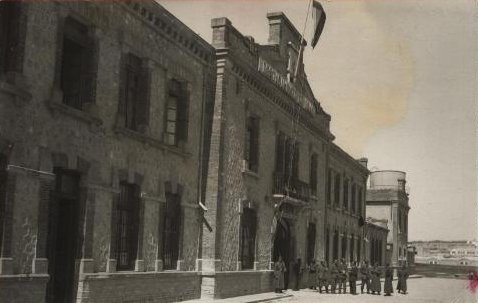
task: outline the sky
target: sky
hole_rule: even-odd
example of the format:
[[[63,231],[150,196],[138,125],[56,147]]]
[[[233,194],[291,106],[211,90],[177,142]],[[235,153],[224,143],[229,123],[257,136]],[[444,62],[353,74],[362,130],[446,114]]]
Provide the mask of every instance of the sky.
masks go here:
[[[478,238],[477,175],[478,78],[478,6],[474,0],[321,0],[328,17],[323,33],[315,49],[308,47],[304,54],[304,62],[309,81],[316,97],[326,111],[332,116],[331,129],[336,138],[336,143],[356,158],[368,157],[370,170],[401,170],[406,172],[410,195],[409,240],[449,240]],[[158,0],[161,4],[207,41],[211,42],[212,32],[209,21],[216,17],[227,17],[242,34],[253,36],[258,43],[267,43],[268,29],[266,12],[283,11],[299,31],[303,30],[309,0]],[[306,39],[310,40],[312,25],[310,18],[305,33]]]

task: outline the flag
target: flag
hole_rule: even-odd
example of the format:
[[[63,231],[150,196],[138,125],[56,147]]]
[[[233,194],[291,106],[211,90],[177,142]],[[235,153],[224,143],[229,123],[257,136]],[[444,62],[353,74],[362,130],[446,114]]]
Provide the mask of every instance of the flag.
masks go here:
[[[311,45],[313,49],[316,45],[318,41],[323,30],[326,19],[326,15],[324,10],[322,6],[319,2],[314,0],[313,3],[313,8],[312,15],[314,23],[314,32],[311,44]]]

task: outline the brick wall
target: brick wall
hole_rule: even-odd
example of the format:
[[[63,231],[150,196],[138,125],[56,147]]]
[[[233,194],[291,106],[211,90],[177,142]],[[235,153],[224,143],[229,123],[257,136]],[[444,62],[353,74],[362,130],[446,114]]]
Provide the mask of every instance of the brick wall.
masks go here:
[[[195,272],[163,272],[159,273],[148,273],[94,274],[86,275],[80,280],[78,290],[77,303],[131,303],[135,302],[162,303],[172,302],[196,299],[200,297],[200,276]]]
[[[269,270],[262,270],[260,271],[250,271],[228,272],[219,272],[215,274],[216,283],[216,289],[215,298],[225,298],[243,295],[259,293],[273,291],[273,272]]]

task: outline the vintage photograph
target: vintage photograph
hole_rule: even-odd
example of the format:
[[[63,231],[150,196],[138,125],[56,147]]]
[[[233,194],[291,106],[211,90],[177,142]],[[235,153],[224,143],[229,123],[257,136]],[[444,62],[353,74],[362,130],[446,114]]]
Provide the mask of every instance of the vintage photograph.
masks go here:
[[[478,303],[478,4],[477,0],[9,0],[0,0],[0,303],[161,303],[187,301],[191,303],[314,302],[335,303],[350,302]]]

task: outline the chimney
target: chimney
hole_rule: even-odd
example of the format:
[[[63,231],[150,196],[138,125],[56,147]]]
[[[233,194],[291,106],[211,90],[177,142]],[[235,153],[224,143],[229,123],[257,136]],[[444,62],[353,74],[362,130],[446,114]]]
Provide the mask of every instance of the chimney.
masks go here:
[[[364,158],[361,158],[357,160],[360,164],[366,168],[367,168],[368,163],[368,159],[363,157]]]

